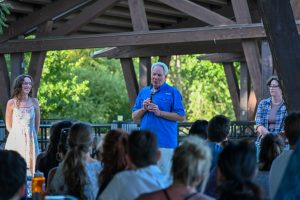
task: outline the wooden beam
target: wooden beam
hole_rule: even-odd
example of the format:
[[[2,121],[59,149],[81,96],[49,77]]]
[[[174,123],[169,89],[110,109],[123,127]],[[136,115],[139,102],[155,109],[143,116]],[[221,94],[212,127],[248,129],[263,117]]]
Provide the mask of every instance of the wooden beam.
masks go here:
[[[58,0],[38,10],[19,20],[12,24],[7,28],[2,36],[0,36],[0,43],[1,43],[17,36],[25,33],[29,30],[57,16],[63,14],[61,13],[66,13],[76,7],[79,7],[84,5],[88,3],[90,0]]]
[[[32,76],[33,80],[34,89],[33,92],[34,92],[32,96],[37,97],[38,90],[40,85],[40,81],[42,74],[43,67],[46,56],[47,51],[42,51],[40,52],[33,52],[31,55],[31,56],[28,73]],[[53,22],[51,21],[49,21],[43,25],[40,26],[37,31],[37,37],[41,37],[41,36],[49,34],[52,30]]]
[[[195,1],[204,3],[212,5],[224,6],[228,4],[229,3],[225,0],[195,0]]]
[[[7,102],[10,96],[10,85],[9,76],[5,59],[3,54],[0,54],[0,91],[1,89],[0,96],[0,101],[3,117],[5,117],[6,107]]]
[[[133,26],[133,30],[136,31],[147,31],[149,30],[148,25],[145,9],[144,4],[144,0],[128,0],[129,4],[131,18]]]
[[[144,0],[128,0],[131,19],[134,31],[145,31],[145,32],[149,31],[149,30],[145,9],[144,4]],[[151,57],[140,57],[139,62],[140,60],[139,67],[139,87],[140,89],[146,86],[147,86],[151,79],[151,73],[150,69],[151,63]]]
[[[148,14],[147,17],[149,23],[152,22],[168,24],[172,24],[177,23],[177,19],[175,17],[163,15],[161,14]],[[126,18],[130,19],[131,17],[129,11],[128,13],[128,9],[120,8],[122,7],[115,6],[114,8],[110,9],[104,13],[106,14],[104,15],[119,17]]]
[[[211,25],[219,25],[230,24],[234,24],[234,21],[231,20],[208,9],[195,3],[188,0],[179,0],[181,1],[175,0],[158,0],[161,2],[167,5],[183,12],[187,14],[188,15],[207,23]]]
[[[169,6],[162,5],[161,3],[157,2],[144,1],[144,5],[146,12],[153,13],[161,14],[163,13],[164,15],[180,17],[187,17],[187,15],[174,9],[169,7]],[[122,1],[117,5],[123,7],[128,8],[129,6],[127,1]]]
[[[21,2],[25,2],[30,3],[39,4],[43,5],[51,3],[51,0],[18,0]]]
[[[139,91],[138,86],[138,84],[134,67],[132,59],[128,58],[122,58],[124,59],[120,59],[123,72],[127,90],[131,107],[133,107],[137,96]]]
[[[288,112],[300,112],[300,106],[299,102],[300,94],[298,91],[300,90],[300,83],[299,79],[300,69],[300,55],[296,52],[300,52],[300,41],[291,6],[289,1],[275,0],[258,0],[264,25],[266,30],[271,51],[273,58],[273,63],[278,75],[283,93]]]
[[[247,62],[247,67],[248,65],[250,75],[256,96],[259,100],[261,97],[261,86],[262,88],[261,79],[261,73],[260,58],[259,49],[255,41],[251,40],[243,40],[242,43],[243,48],[245,57]],[[248,6],[247,0],[232,0],[232,5],[236,19],[237,23],[243,24],[246,23],[252,23],[250,12]]]
[[[32,6],[28,4],[18,3],[20,2],[10,0],[6,0],[5,3],[12,5],[11,6],[10,12],[17,13],[27,14],[32,12],[34,11],[33,6]]]
[[[146,86],[150,84],[151,80],[151,57],[140,57],[139,60],[139,89],[141,89]]]
[[[212,41],[216,43],[222,40],[229,40],[248,39],[261,38],[265,37],[265,33],[261,23],[256,24],[246,25],[235,25],[215,27],[189,28],[176,30],[164,30],[144,32],[138,32],[134,33],[130,32],[125,33],[105,34],[84,35],[59,37],[48,37],[32,39],[25,39],[11,40],[5,43],[0,46],[0,53],[17,52],[27,52],[34,51],[55,50],[72,49],[89,48],[93,48],[110,47],[147,45],[156,44],[184,43],[191,42]]]
[[[248,69],[246,62],[242,61],[244,62],[240,62],[240,107],[240,117],[239,119],[243,121],[247,121],[248,119],[248,103],[250,88],[250,79]]]
[[[13,83],[16,77],[24,73],[23,62],[23,55],[24,57],[23,53],[12,53],[11,56],[11,71],[10,84],[12,89]]]
[[[119,0],[103,0],[99,1],[96,1],[92,4],[86,7],[76,16],[64,24],[59,28],[57,30],[53,31],[51,35],[64,35],[69,34],[77,30],[81,27],[89,23],[89,22],[102,14],[108,9],[114,6]]]
[[[171,56],[159,56],[159,57],[158,61],[161,62],[165,63],[169,68],[170,70],[170,66]]]
[[[272,76],[274,71],[273,68],[272,56],[268,42],[266,40],[262,40],[261,43],[261,55],[262,59],[261,62],[262,76],[261,74],[262,82],[262,98],[266,98],[270,96],[270,92],[268,86],[267,88],[266,82],[270,76]]]
[[[229,52],[235,52],[241,55],[243,50],[240,41],[221,41],[216,43],[212,42],[198,42],[188,43],[176,44],[156,45],[152,45],[132,47],[121,47],[107,48],[94,52],[93,57],[98,57],[119,58],[126,58],[142,56],[163,56],[178,55],[195,54]]]
[[[237,78],[234,67],[233,63],[223,63],[224,70],[228,86],[234,110],[236,119],[239,120],[240,116],[240,96],[238,83]]]
[[[211,54],[205,54],[197,57],[198,59],[203,60],[210,60],[211,62],[220,63],[229,63],[239,61],[243,61],[245,60],[244,55],[236,53],[215,53]]]

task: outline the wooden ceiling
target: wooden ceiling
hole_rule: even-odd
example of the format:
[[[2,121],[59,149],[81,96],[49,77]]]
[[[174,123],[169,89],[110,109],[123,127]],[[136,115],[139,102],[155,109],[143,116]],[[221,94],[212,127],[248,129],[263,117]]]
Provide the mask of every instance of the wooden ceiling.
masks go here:
[[[233,30],[230,25],[236,25],[236,19],[231,0],[145,0],[141,1],[137,0],[5,0],[12,6],[11,13],[7,18],[8,28],[0,38],[0,53],[33,52],[43,50],[52,50],[86,48],[97,48],[123,46],[138,46],[142,49],[146,45],[153,45],[157,56],[162,48],[154,45],[166,44],[167,52],[175,54],[206,53],[219,52],[228,52],[228,42],[223,41],[223,37],[214,36],[214,30],[210,30],[210,28],[220,27],[225,29],[224,36],[227,29]],[[232,42],[232,52],[242,51],[241,42],[236,40],[244,39],[243,34],[238,31],[233,33],[231,38]],[[251,16],[251,22],[260,22],[260,18],[257,13],[257,7],[254,1],[248,1],[249,9]],[[193,39],[193,35],[198,35],[198,38],[202,37],[204,32],[211,37],[206,39]],[[125,34],[125,37],[121,36],[120,40],[129,42],[121,42],[118,46],[118,40],[114,39],[119,33]],[[168,34],[176,32],[168,40],[162,41],[161,32],[168,38]],[[144,35],[153,32],[153,36],[144,43]],[[193,44],[195,40],[200,48],[195,48]],[[249,30],[255,32],[258,30],[255,26],[253,30]],[[234,30],[242,29],[237,25]],[[83,38],[88,39],[90,42],[85,42]],[[201,32],[193,31],[200,28],[205,28],[198,30]],[[34,39],[39,37],[42,42]],[[135,38],[141,40],[136,43]],[[125,38],[132,35],[131,39]],[[182,44],[186,42],[191,45]],[[263,29],[262,24],[258,25]],[[110,41],[104,38],[109,37]],[[27,36],[31,36],[29,41]],[[95,38],[95,42],[91,41]],[[136,56],[136,52],[132,55]],[[54,45],[47,45],[50,43]]]
[[[57,30],[65,26],[65,24],[85,12],[86,15],[90,15],[90,20],[71,33],[72,35],[112,33],[119,32],[128,32],[133,30],[129,5],[127,0],[116,1],[110,5],[109,1],[84,0],[86,1],[78,1],[70,8],[54,15],[49,19],[54,21],[53,27],[53,31]],[[199,20],[193,20],[193,17],[186,14],[176,9],[171,7],[159,0],[145,0],[144,4],[149,30],[157,30],[181,27],[193,27],[206,26],[208,24]],[[56,0],[7,0],[6,2],[12,5],[11,14],[7,18],[9,26],[13,24],[17,21],[39,10],[60,1]],[[224,0],[194,0],[190,3],[197,4],[214,12],[219,13],[229,19],[234,19],[234,15],[230,5],[230,1]],[[100,11],[106,3],[108,5],[103,12],[94,11],[86,12],[88,7],[98,7]],[[25,35],[31,34],[37,28],[32,28],[25,33]],[[77,1],[69,0],[70,4]]]

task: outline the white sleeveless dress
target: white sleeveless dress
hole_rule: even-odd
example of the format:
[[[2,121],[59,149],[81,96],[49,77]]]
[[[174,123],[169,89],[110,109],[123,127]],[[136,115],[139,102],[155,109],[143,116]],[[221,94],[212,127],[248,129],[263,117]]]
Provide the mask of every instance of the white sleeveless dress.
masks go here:
[[[27,165],[27,171],[33,175],[35,171],[35,167],[36,157],[39,153],[38,141],[37,136],[35,129],[35,109],[33,103],[31,103],[31,106],[25,107],[17,107],[15,101],[13,110],[12,119],[12,128],[9,134],[6,142],[5,149],[17,151],[25,160]]]

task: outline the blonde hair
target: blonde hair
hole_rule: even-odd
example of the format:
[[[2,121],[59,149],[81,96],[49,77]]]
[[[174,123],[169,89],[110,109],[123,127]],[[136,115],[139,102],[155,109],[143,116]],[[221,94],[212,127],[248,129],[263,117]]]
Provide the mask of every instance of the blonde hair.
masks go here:
[[[204,190],[209,173],[209,168],[210,170],[212,156],[211,155],[211,151],[206,142],[197,136],[189,136],[183,140],[182,144],[178,147],[176,149],[173,156],[172,172],[174,181],[180,182],[187,186],[191,186],[196,181],[200,179],[198,178],[203,178],[202,191]]]

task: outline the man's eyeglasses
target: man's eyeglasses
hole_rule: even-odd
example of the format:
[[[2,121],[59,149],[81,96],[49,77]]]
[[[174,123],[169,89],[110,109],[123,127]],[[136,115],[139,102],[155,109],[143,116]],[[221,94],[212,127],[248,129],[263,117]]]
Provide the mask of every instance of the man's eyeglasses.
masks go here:
[[[268,85],[269,88],[278,88],[280,86],[278,85]]]

